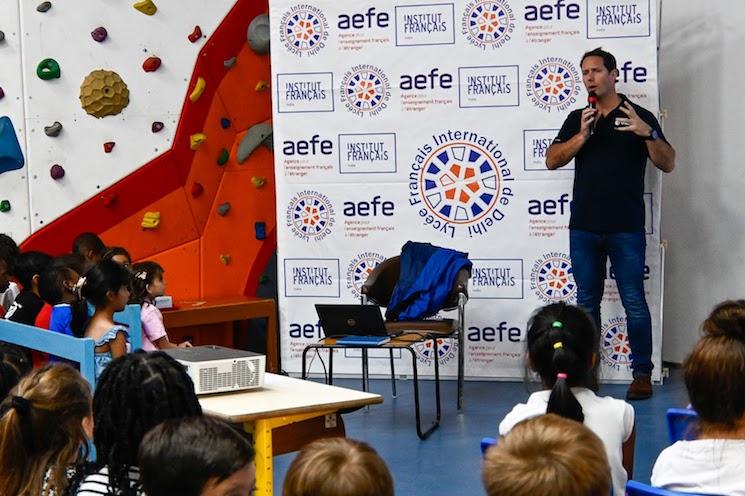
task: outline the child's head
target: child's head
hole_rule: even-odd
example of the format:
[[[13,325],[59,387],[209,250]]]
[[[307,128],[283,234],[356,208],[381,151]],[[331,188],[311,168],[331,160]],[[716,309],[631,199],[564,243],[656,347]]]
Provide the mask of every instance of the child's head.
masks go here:
[[[206,416],[167,420],[150,431],[143,439],[139,449],[138,464],[143,489],[148,496],[226,496],[234,494],[252,495],[255,483],[254,453],[250,443],[242,434],[223,422]]]
[[[563,496],[567,495],[604,496],[610,494],[611,476],[606,454],[602,441],[590,430],[581,423],[552,414],[547,414],[518,423],[507,435],[499,440],[498,444],[487,451],[482,466],[482,481],[488,496]]]
[[[41,274],[39,278],[38,288],[41,298],[51,305],[56,305],[62,303],[70,303],[77,301],[78,297],[76,289],[80,276],[75,270],[66,266],[57,264],[53,262]]]
[[[54,258],[51,265],[69,268],[82,275],[86,273],[94,264],[89,262],[84,256],[78,253],[69,253]]]
[[[716,306],[702,325],[703,336],[698,342],[684,364],[686,386],[692,406],[699,413],[701,431],[714,430],[733,430],[737,427],[745,427],[745,300],[723,302]]]
[[[88,260],[92,262],[97,262],[101,260],[101,258],[106,250],[105,246],[101,239],[93,232],[83,232],[74,239],[72,245],[71,253],[78,253],[84,256]]]
[[[81,295],[97,309],[110,308],[116,311],[121,311],[129,300],[130,293],[131,273],[126,268],[113,261],[100,261],[85,274],[85,282],[82,287]]]
[[[329,438],[316,441],[305,446],[289,467],[284,481],[282,496],[392,496],[394,492],[393,480],[387,466],[374,449],[365,443],[344,438]]]
[[[55,364],[36,369],[24,377],[0,406],[0,464],[3,468],[4,477],[0,483],[0,494],[42,494],[42,487],[47,469],[52,468],[48,486],[58,494],[63,494],[67,484],[66,470],[71,465],[82,463],[87,455],[87,440],[85,424],[90,424],[91,408],[91,393],[89,385],[75,369],[65,364]]]
[[[138,262],[132,266],[132,289],[133,287],[132,301],[140,303],[151,300],[158,296],[162,296],[165,292],[164,269],[157,263],[152,261]]]
[[[52,262],[52,257],[48,254],[36,251],[23,252],[16,260],[14,274],[22,286],[24,290],[37,292],[39,281],[41,275],[44,271]]]
[[[528,323],[528,332],[527,337],[529,365],[541,377],[544,387],[552,389],[547,412],[561,415],[581,422],[584,418],[581,407],[569,388],[573,386],[585,386],[591,383],[591,376],[599,344],[599,335],[591,318],[578,307],[559,302],[547,305],[536,311]]]
[[[16,260],[20,253],[18,247],[12,238],[4,234],[0,233],[0,294],[8,288],[10,280],[10,276],[14,275],[14,267]]]
[[[125,267],[129,267],[132,263],[130,254],[126,249],[122,247],[117,246],[115,247],[111,247],[106,250],[103,255],[101,260],[112,260],[117,263]]]
[[[110,469],[110,483],[117,488],[127,487],[126,467],[137,466],[137,453],[141,440],[148,431],[165,420],[202,415],[201,408],[194,391],[194,385],[181,364],[165,353],[136,351],[113,360],[103,371],[97,385],[93,400],[94,426],[94,436],[98,466],[108,465]]]
[[[16,386],[20,379],[28,373],[31,369],[32,365],[23,349],[9,343],[0,342],[0,403],[6,397],[12,388]]]

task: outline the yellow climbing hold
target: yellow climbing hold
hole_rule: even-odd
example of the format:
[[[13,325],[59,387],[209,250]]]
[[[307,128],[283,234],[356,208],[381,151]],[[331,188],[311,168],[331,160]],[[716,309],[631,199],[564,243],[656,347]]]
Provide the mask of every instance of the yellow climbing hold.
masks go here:
[[[160,211],[156,212],[146,212],[143,217],[141,224],[142,229],[154,229],[158,227],[160,220]]]
[[[134,3],[133,6],[135,9],[145,14],[150,16],[154,15],[157,11],[157,7],[152,0],[142,0],[142,1]]]
[[[264,80],[259,80],[255,87],[255,91],[258,92],[264,91],[270,88],[268,87],[270,86],[268,82]]]
[[[251,178],[251,182],[254,187],[258,189],[264,186],[267,180],[263,177],[258,176],[254,176]]]
[[[190,101],[194,102],[198,101],[204,91],[206,84],[205,80],[201,77],[198,77],[195,85],[189,97]]]
[[[190,136],[190,146],[191,150],[197,150],[200,146],[207,138],[206,134],[202,133],[197,133]]]
[[[226,266],[230,264],[231,262],[231,256],[228,254],[221,254],[219,258],[220,258],[221,263]]]

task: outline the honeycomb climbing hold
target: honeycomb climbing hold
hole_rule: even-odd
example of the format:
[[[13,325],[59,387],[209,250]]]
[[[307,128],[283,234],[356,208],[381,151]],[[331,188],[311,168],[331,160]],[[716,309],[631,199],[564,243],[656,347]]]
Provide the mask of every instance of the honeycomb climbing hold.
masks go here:
[[[228,129],[231,125],[231,120],[225,117],[222,117],[220,121],[221,127],[224,129]]]
[[[264,240],[266,237],[266,226],[265,222],[256,222],[254,226],[255,228],[255,238],[258,240]]]
[[[91,36],[93,40],[100,43],[107,39],[108,34],[107,31],[104,27],[97,27],[91,32]]]
[[[64,177],[65,176],[65,172],[64,168],[60,165],[58,164],[54,164],[50,169],[50,175],[54,180],[58,180]]]
[[[105,153],[111,153],[115,145],[115,142],[105,142],[103,145],[103,146]]]
[[[225,216],[229,212],[231,208],[231,204],[228,202],[224,202],[217,207],[216,211],[219,216]]]
[[[229,153],[227,149],[223,148],[220,153],[217,159],[217,164],[221,166],[225,165],[227,162],[229,158]]]
[[[161,66],[162,62],[160,58],[152,56],[154,57],[149,57],[143,62],[142,67],[145,72],[153,72],[157,70]]]
[[[9,200],[4,200],[0,201],[0,212],[5,213],[9,212],[11,209],[11,205]]]
[[[258,176],[254,176],[251,178],[251,182],[254,187],[258,189],[264,186],[267,180],[263,177]]]
[[[163,129],[164,127],[164,123],[159,121],[154,121],[151,126],[151,130],[153,133],[157,133]]]
[[[192,197],[195,198],[200,197],[204,190],[202,183],[194,182],[191,187],[191,188],[190,192]]]
[[[39,12],[44,13],[50,10],[53,4],[49,1],[44,1],[37,6],[36,9]]]
[[[261,81],[258,81],[255,87],[255,91],[258,92],[264,91],[268,89],[269,89],[269,84],[268,82],[264,80],[259,80]]]
[[[190,146],[191,150],[197,150],[201,145],[207,138],[206,134],[202,133],[196,133],[190,136]]]
[[[118,115],[129,103],[129,91],[126,84],[116,72],[104,70],[93,70],[83,81],[80,88],[80,99],[82,107],[88,114],[100,118],[110,115]]]
[[[237,59],[236,57],[232,57],[228,59],[226,59],[223,63],[224,67],[230,69],[228,68],[232,68],[235,64]]]
[[[231,256],[228,254],[221,254],[219,258],[222,264],[226,266],[230,264],[232,259],[231,260]]]
[[[206,86],[206,82],[202,77],[198,77],[194,87],[189,97],[191,102],[195,102],[199,100],[204,91]]]
[[[133,7],[144,14],[151,16],[157,12],[157,7],[152,0],[143,0],[133,4]]]
[[[193,43],[197,41],[202,37],[202,33],[201,29],[199,25],[196,25],[193,30],[188,36],[189,41]]]
[[[60,78],[61,74],[61,70],[59,64],[55,59],[51,58],[46,58],[41,61],[37,66],[36,73],[39,78],[43,80],[49,80],[53,79]]]
[[[153,229],[157,228],[159,224],[161,219],[160,212],[156,211],[157,212],[146,212],[143,217],[141,224],[142,229]]]
[[[52,137],[57,137],[60,133],[63,127],[61,123],[57,121],[55,121],[52,125],[44,127],[44,132],[47,136]]]
[[[251,21],[247,29],[247,42],[253,51],[258,54],[265,54],[269,53],[270,45],[270,40],[269,17],[267,14],[260,14]]]

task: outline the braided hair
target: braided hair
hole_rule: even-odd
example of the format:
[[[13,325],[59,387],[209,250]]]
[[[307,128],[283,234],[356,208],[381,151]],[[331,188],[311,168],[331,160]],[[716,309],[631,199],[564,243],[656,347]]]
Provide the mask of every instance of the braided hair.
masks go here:
[[[138,488],[130,486],[128,475],[130,467],[137,466],[138,449],[143,436],[152,428],[167,419],[198,416],[203,413],[194,391],[194,385],[182,365],[165,353],[161,352],[147,353],[139,350],[113,360],[103,371],[93,398],[94,426],[94,436],[97,458],[93,471],[108,465],[109,482],[114,494],[135,495]]]
[[[599,335],[591,318],[580,308],[561,302],[542,307],[531,318],[528,324],[528,353],[532,369],[541,377],[544,387],[552,389],[548,402],[547,413],[554,413],[583,423],[584,417],[581,405],[571,391],[570,387],[586,387],[592,383],[593,361],[597,354],[599,343]]]

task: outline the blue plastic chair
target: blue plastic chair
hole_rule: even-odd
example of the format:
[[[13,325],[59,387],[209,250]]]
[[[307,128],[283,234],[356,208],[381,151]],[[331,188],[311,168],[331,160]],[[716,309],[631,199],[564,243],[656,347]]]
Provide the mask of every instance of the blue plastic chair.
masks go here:
[[[485,437],[480,440],[480,445],[482,456],[486,454],[487,450],[491,447],[497,444],[497,439],[490,437]]]
[[[671,444],[681,440],[692,440],[696,439],[698,432],[698,415],[695,410],[684,408],[669,408],[666,414],[669,438]]]
[[[626,496],[714,496],[712,495],[705,495],[698,493],[688,493],[671,491],[660,488],[653,487],[633,480],[628,480],[626,487]]]

